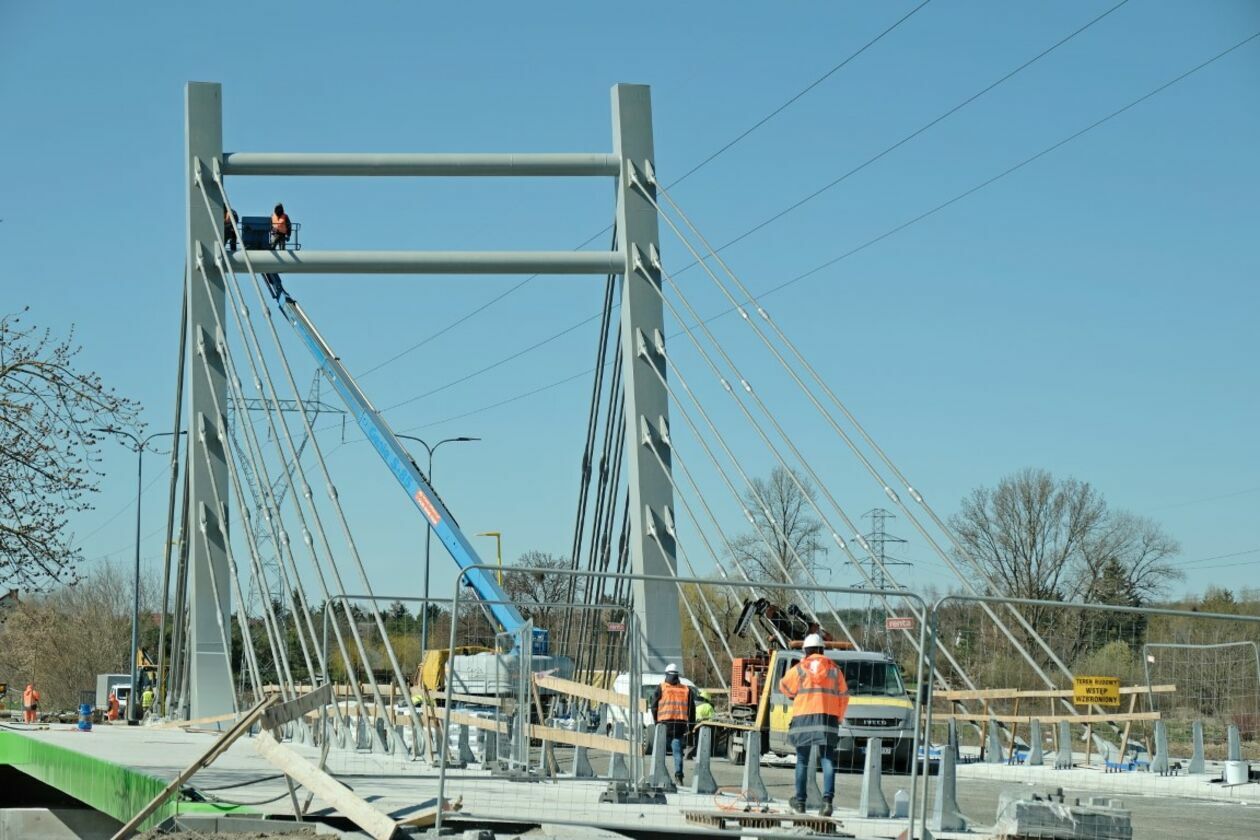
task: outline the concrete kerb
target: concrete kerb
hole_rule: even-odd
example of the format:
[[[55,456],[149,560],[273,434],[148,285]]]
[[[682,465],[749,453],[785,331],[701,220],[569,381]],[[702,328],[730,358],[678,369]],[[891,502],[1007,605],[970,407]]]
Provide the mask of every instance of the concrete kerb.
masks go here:
[[[691,584],[728,587],[745,590],[749,588],[748,582],[669,576],[594,572],[589,570],[513,567],[511,574],[541,574],[565,577],[597,577],[628,581],[660,581],[675,584]],[[802,587],[796,584],[768,582],[757,587],[771,592],[782,590],[784,594],[806,590],[812,592],[869,597],[874,594],[905,601],[915,606],[918,615],[928,615],[929,605],[919,594],[902,590],[875,590],[833,586]],[[467,575],[475,569],[487,572],[499,571],[496,564],[475,564],[460,570],[454,581],[449,607],[452,615],[460,614],[461,602],[467,598],[465,591]],[[920,683],[925,672],[927,621],[920,621],[917,643],[910,637],[916,649],[914,680]],[[746,791],[751,790],[753,797],[770,800],[756,763],[745,761]],[[915,707],[912,755],[918,754],[923,731],[921,710],[924,697],[916,695],[913,702]],[[448,680],[459,638],[459,622],[451,622],[447,658]],[[446,764],[444,760],[438,762],[438,799],[443,801],[448,794]],[[630,759],[642,767],[642,741],[635,747],[635,731],[627,732],[631,745]],[[910,790],[914,793],[927,760],[921,767],[918,761],[911,763]],[[537,607],[580,608],[586,605],[558,604],[533,604]],[[443,706],[445,727],[449,729],[452,703]],[[434,828],[440,830],[442,826],[443,812],[439,810]],[[757,744],[751,748],[760,754],[760,733],[755,733]],[[915,806],[912,798],[908,816],[913,821]],[[444,742],[442,746],[443,758],[452,745]],[[632,676],[638,663],[630,663]],[[639,778],[649,775],[639,770]],[[637,775],[633,770],[629,773],[632,779]],[[632,723],[638,721],[636,716],[631,718]],[[478,602],[489,605],[496,602]]]

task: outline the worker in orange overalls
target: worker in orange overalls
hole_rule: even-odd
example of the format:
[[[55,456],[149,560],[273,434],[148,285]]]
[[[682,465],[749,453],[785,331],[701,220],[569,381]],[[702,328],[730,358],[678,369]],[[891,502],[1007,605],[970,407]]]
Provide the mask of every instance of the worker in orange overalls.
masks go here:
[[[119,719],[120,709],[120,705],[116,693],[111,691],[108,697],[108,702],[107,719],[110,721],[115,721]]]
[[[39,692],[34,688],[33,683],[28,683],[23,693],[24,722],[30,724],[37,722],[37,713],[40,696]]]
[[[667,742],[674,755],[675,777],[678,786],[683,785],[683,743],[690,727],[695,722],[695,694],[689,686],[681,683],[679,668],[671,663],[665,669],[665,679],[654,692],[651,703],[654,724],[667,726]]]
[[[282,203],[278,203],[275,207],[271,219],[271,249],[276,250],[284,250],[292,231],[291,221],[285,211]]]
[[[833,758],[839,739],[839,728],[848,704],[847,685],[842,669],[825,655],[825,642],[818,633],[806,636],[802,646],[805,657],[787,672],[779,684],[780,691],[793,701],[792,716],[789,726],[789,743],[796,748],[795,796],[788,801],[793,811],[804,812],[811,747],[819,746],[821,767],[823,772],[823,802],[819,816],[832,815],[835,781],[835,764]]]

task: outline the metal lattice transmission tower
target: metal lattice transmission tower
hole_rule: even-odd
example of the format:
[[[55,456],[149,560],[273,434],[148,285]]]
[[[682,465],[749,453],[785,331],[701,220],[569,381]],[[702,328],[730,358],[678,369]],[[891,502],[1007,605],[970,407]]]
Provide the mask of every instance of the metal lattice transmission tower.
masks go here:
[[[889,553],[888,545],[906,544],[907,540],[888,533],[886,529],[886,521],[897,517],[889,511],[878,507],[863,514],[861,518],[871,520],[871,531],[864,535],[869,548],[867,557],[858,561],[866,568],[874,589],[881,590],[902,588],[889,578],[889,566],[910,567],[914,564]],[[888,635],[883,620],[884,612],[879,608],[875,596],[867,600],[865,627],[865,637],[869,646],[871,639]],[[853,585],[858,588],[868,588],[863,580]]]
[[[225,629],[232,618],[229,547],[229,461],[234,462],[226,408],[229,395],[227,338],[222,327],[228,316],[228,280],[239,274],[494,274],[621,275],[620,347],[624,387],[624,446],[628,480],[628,550],[632,572],[669,578],[676,567],[673,489],[656,190],[647,174],[655,171],[650,92],[647,86],[619,84],[612,88],[612,152],[539,154],[321,153],[224,153],[221,85],[189,82],[186,89],[186,303],[188,315],[189,389],[188,519],[196,537],[188,542],[188,683],[192,718],[222,714],[233,711],[231,667]],[[604,251],[528,251],[524,252],[243,250],[227,254],[219,250],[227,180],[245,176],[506,177],[609,177],[616,183],[615,247]],[[641,655],[644,671],[658,671],[681,655],[679,600],[675,584],[665,580],[635,581],[631,594],[638,626],[644,628]],[[441,540],[457,540],[432,510],[432,500],[419,493],[416,502]],[[457,541],[443,543],[453,552],[472,553],[471,547]],[[382,443],[394,459],[404,456]]]

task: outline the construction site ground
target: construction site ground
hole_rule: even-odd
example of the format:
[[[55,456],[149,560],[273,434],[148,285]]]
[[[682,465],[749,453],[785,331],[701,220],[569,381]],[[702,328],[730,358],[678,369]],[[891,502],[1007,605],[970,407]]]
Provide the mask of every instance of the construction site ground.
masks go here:
[[[520,835],[526,823],[578,823],[646,829],[690,829],[681,816],[683,810],[712,811],[733,806],[735,797],[675,793],[664,806],[599,804],[598,795],[607,783],[595,780],[528,783],[492,778],[478,770],[451,770],[447,782],[447,799],[463,801],[459,821],[482,819],[501,824],[501,837]],[[216,736],[207,732],[100,726],[90,733],[81,733],[66,725],[47,729],[5,733],[38,742],[32,756],[47,746],[67,750],[96,764],[95,778],[106,765],[117,766],[121,773],[163,781],[172,779],[208,747]],[[1196,799],[1183,795],[1108,794],[1121,799],[1132,812],[1136,840],[1183,840],[1190,836],[1237,838],[1260,836],[1260,785],[1250,784],[1248,796],[1229,801]],[[400,820],[434,805],[438,775],[423,762],[403,762],[388,756],[331,749],[327,768],[377,809]],[[217,809],[230,808],[229,803],[249,803],[239,810],[259,814],[290,814],[292,808],[284,780],[245,737],[190,782]],[[961,766],[957,800],[980,838],[994,821],[999,793],[1014,788],[1041,795],[1062,786],[1068,799],[1101,795],[1097,786],[1076,784],[1094,771],[1055,771],[1051,768],[986,768],[999,778],[976,778]],[[893,836],[896,822],[855,820],[861,775],[845,773],[838,777],[837,813],[844,830],[863,837]],[[778,810],[784,811],[792,789],[793,768],[790,761],[768,759],[761,773]],[[711,767],[719,786],[738,792],[743,768],[715,759]],[[885,774],[882,787],[889,802],[909,778]],[[131,806],[115,801],[89,803],[121,820]],[[318,749],[296,744],[293,748],[310,760],[318,760]],[[606,769],[608,757],[594,752],[590,758],[597,771]],[[568,749],[556,750],[562,769],[571,766]],[[62,778],[57,785],[71,794],[75,781]],[[207,811],[206,802],[179,810]],[[325,805],[316,800],[312,809],[318,814]],[[1025,780],[1027,773],[1041,772],[1037,779]],[[685,770],[690,781],[692,766],[689,761]],[[18,767],[28,773],[39,768]]]

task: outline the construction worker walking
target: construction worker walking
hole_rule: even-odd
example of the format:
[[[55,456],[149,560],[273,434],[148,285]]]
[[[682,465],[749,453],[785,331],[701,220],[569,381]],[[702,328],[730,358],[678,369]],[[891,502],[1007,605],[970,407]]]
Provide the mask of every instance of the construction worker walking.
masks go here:
[[[28,683],[23,692],[24,723],[32,724],[37,722],[37,714],[40,695],[33,685],[33,683]]]
[[[683,768],[683,744],[689,729],[696,719],[696,698],[692,689],[680,682],[680,673],[677,665],[670,663],[665,670],[665,680],[656,689],[650,702],[654,722],[667,728],[667,742],[674,757],[675,779],[680,786],[684,783]]]
[[[823,776],[823,804],[819,812],[822,817],[832,815],[835,784],[835,763],[833,757],[839,742],[839,728],[848,704],[847,685],[842,669],[824,655],[825,643],[819,634],[809,634],[803,642],[804,658],[788,671],[779,683],[779,690],[793,701],[792,716],[789,726],[789,742],[796,750],[795,786],[794,797],[789,800],[790,808],[799,813],[804,812],[811,747],[818,746]]]
[[[141,714],[143,715],[148,713],[151,709],[155,698],[155,694],[151,687],[146,687],[141,696]]]

